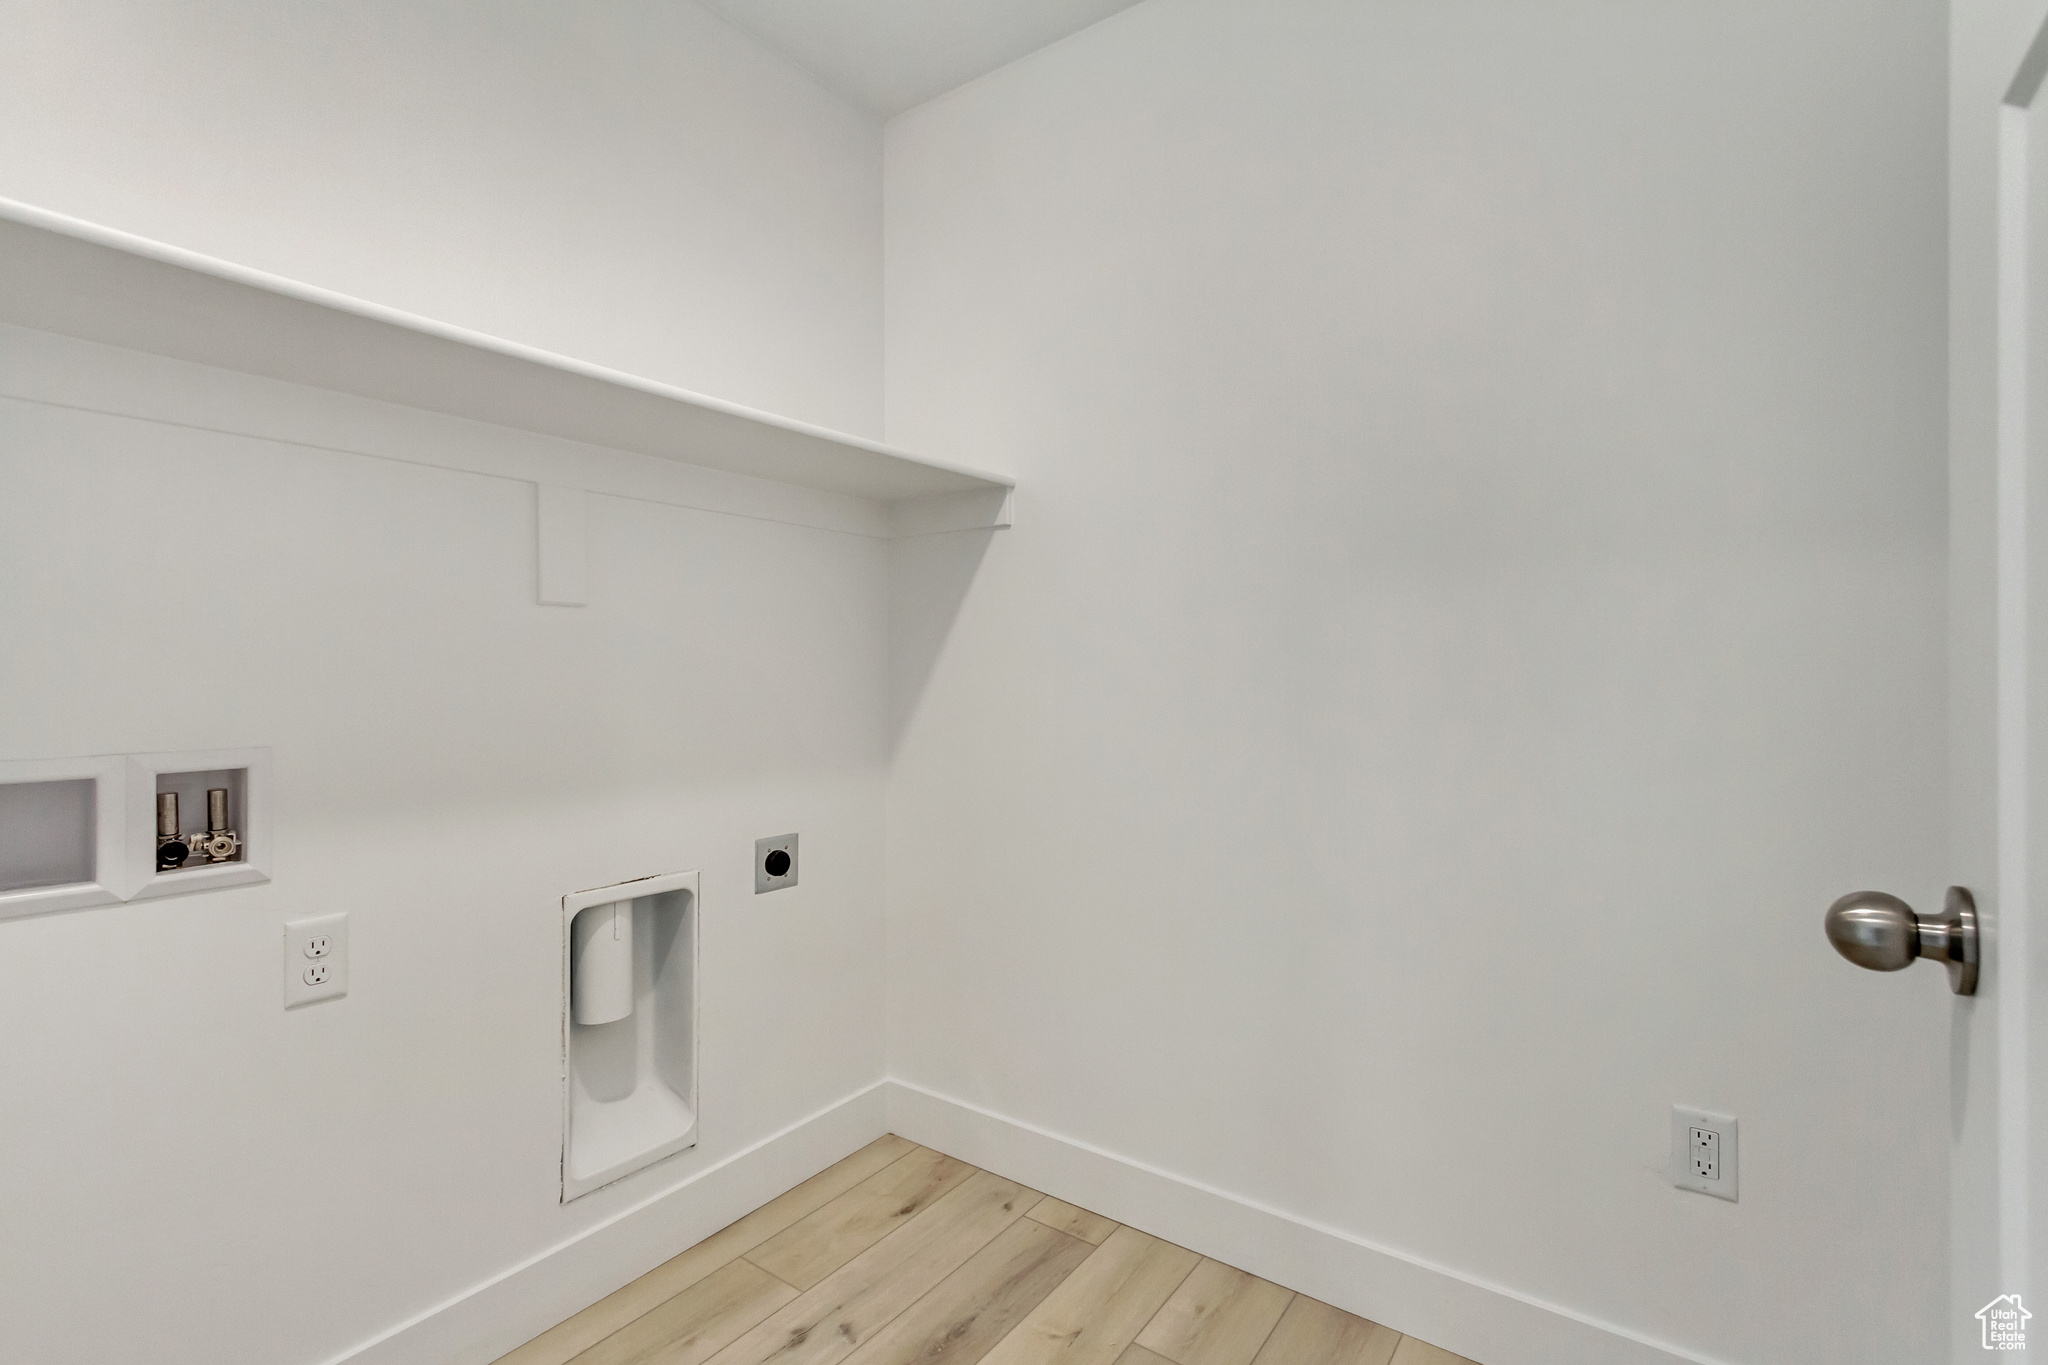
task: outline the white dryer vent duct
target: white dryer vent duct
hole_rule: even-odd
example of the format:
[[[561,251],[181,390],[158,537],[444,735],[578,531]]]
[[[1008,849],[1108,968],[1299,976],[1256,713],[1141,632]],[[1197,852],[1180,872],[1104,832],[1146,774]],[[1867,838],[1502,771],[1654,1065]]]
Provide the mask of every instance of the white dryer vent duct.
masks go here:
[[[580,1025],[598,1025],[628,1017],[634,1011],[633,932],[633,901],[622,900],[586,908],[573,920],[572,965],[572,1005],[574,1022]]]
[[[561,1197],[564,1204],[697,1144],[697,1012],[698,872],[687,870],[585,889],[562,897],[559,946],[561,1055],[563,1084]]]

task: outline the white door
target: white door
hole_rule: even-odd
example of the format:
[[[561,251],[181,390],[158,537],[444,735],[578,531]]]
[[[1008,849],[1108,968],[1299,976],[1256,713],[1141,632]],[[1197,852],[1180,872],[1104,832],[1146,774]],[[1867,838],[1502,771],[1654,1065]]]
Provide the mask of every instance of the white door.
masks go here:
[[[2048,1263],[2040,1241],[2048,1222],[2036,1212],[2048,1179],[2030,1178],[2038,1107],[2048,1094],[2035,1080],[2048,1056],[2048,1041],[2032,1037],[2048,1010],[2032,1009],[2045,948],[2029,933],[2032,905],[2048,906],[2047,800],[2031,797],[2048,743],[2048,660],[2034,658],[2048,640],[2048,303],[2048,3],[2003,4],[1957,0],[1952,31],[1951,174],[1951,837],[1953,878],[1974,890],[1981,917],[1984,965],[1977,996],[1956,1001],[1952,1018],[1951,1307],[1953,1361],[1987,1361],[1987,1336],[2016,1323],[2034,1350],[2048,1349],[2048,1316],[2034,1326],[2022,1314],[2042,1311],[2030,1267]]]

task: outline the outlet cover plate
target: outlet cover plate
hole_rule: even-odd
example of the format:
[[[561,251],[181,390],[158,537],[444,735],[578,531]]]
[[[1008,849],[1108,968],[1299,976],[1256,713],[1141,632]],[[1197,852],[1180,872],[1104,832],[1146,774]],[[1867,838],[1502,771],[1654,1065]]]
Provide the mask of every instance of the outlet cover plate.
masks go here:
[[[756,894],[792,887],[798,884],[798,834],[792,833],[757,840],[755,854],[755,890]],[[777,852],[787,856],[787,866],[781,874],[771,874],[768,864],[771,856]]]
[[[1678,1188],[1706,1194],[1733,1202],[1738,1201],[1738,1121],[1732,1116],[1674,1105],[1672,1110],[1670,1172],[1673,1185]],[[1719,1179],[1706,1179],[1696,1173],[1693,1160],[1693,1129],[1702,1129],[1717,1136]]]
[[[348,994],[348,941],[346,913],[289,921],[284,926],[284,1003],[286,1010]]]

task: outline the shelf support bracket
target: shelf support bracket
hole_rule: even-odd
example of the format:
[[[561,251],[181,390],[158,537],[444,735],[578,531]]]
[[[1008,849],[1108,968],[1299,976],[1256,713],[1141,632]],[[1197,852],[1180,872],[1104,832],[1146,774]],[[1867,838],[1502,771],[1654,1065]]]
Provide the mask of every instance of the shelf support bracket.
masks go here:
[[[1009,527],[1013,522],[1015,489],[1010,486],[925,495],[899,500],[889,505],[889,523],[891,539],[961,530]]]

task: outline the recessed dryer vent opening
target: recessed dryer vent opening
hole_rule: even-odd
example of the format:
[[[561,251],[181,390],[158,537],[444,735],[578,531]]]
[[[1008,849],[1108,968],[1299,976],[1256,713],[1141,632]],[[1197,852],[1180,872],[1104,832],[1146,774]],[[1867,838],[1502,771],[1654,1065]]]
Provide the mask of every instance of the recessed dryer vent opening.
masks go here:
[[[565,1081],[561,1200],[566,1202],[696,1144],[696,1007],[697,873],[688,871],[576,893],[563,899],[563,1049]]]

